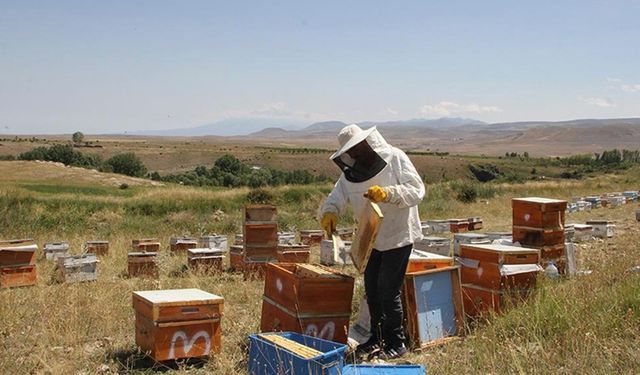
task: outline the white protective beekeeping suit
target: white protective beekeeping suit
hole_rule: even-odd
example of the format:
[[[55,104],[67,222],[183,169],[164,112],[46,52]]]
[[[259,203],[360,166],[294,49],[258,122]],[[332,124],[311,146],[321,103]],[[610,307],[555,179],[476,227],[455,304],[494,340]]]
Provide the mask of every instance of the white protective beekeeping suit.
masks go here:
[[[365,130],[360,129],[357,125],[349,125],[340,132],[339,139],[341,148],[330,158],[340,166],[344,158],[349,158],[345,152],[365,139],[371,148],[384,162],[382,169],[373,176],[361,182],[350,181],[343,172],[321,208],[322,213],[331,212],[339,215],[343,213],[347,205],[351,203],[356,218],[359,217],[367,198],[363,196],[372,185],[378,185],[384,188],[388,194],[388,201],[378,203],[384,217],[383,223],[379,230],[374,248],[380,251],[390,250],[414,243],[422,238],[422,234],[419,215],[417,206],[425,195],[425,187],[419,175],[409,158],[403,151],[388,144],[375,127]]]

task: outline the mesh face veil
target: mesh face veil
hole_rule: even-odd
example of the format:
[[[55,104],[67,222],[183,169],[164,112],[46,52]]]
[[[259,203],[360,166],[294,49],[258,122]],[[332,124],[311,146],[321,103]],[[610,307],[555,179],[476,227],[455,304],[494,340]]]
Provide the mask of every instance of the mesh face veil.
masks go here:
[[[375,176],[384,169],[387,163],[374,151],[366,140],[364,140],[340,155],[333,160],[343,172],[347,180],[351,182],[363,182],[368,180]]]

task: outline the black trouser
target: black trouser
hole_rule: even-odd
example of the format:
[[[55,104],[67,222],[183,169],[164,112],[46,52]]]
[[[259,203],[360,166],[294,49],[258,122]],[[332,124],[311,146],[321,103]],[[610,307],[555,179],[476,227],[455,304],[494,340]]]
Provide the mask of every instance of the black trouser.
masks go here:
[[[403,320],[403,310],[401,300],[401,289],[412,248],[411,244],[406,246],[385,251],[372,250],[364,275],[365,289],[371,320],[372,339],[380,341],[385,347],[395,348],[404,343]]]

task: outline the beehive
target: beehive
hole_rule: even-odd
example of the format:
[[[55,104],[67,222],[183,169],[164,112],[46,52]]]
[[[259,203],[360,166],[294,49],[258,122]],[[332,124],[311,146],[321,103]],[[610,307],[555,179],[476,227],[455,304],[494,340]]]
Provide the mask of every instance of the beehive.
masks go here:
[[[299,244],[290,244],[282,245],[282,244],[278,246],[277,258],[278,262],[291,263],[308,263],[310,259],[310,255],[311,251],[309,245]]]
[[[87,253],[87,254],[72,256],[64,256],[57,258],[56,269],[57,278],[59,282],[73,283],[91,281],[97,280],[97,255],[92,253]]]
[[[55,242],[53,243],[45,243],[43,250],[44,256],[46,260],[55,260],[61,256],[65,256],[69,250],[69,242]]]
[[[406,314],[408,338],[414,347],[420,348],[446,341],[449,337],[459,335],[464,332],[464,308],[462,300],[459,266],[452,266],[421,271],[406,273],[402,296]]]
[[[221,328],[220,324],[223,312],[224,301],[222,297],[197,289],[179,289],[173,290],[133,291],[133,306],[135,311],[136,343],[142,351],[150,355],[154,360],[159,361],[173,360],[183,358],[195,358],[208,356],[221,351]]]
[[[0,241],[0,288],[8,288],[35,285],[37,280],[37,271],[35,263],[35,253],[38,247],[32,239],[17,239],[13,240],[6,240]]]
[[[328,340],[345,343],[347,339],[346,331],[348,330],[354,281],[352,277],[345,275],[319,265],[283,263],[270,263],[266,265],[265,286],[263,298],[261,325],[261,332],[280,331],[290,331],[308,334]]]
[[[269,205],[246,205],[244,209],[243,242],[243,271],[246,277],[262,277],[266,262],[277,262],[278,237],[277,210],[275,206]]]
[[[170,250],[175,253],[176,252],[184,252],[189,249],[197,248],[198,244],[197,239],[189,237],[171,237],[170,240]]]
[[[216,235],[212,235],[200,236],[198,246],[201,248],[208,248],[213,249],[228,250],[228,241],[226,236],[222,235]]]
[[[337,265],[341,265],[352,264],[351,258],[349,254],[351,246],[352,241],[343,241],[341,245],[339,243],[336,249],[332,240],[322,240],[320,247],[320,260],[321,264],[329,266]]]
[[[478,233],[455,233],[453,240],[453,254],[457,256],[459,255],[460,244],[487,244],[491,243],[491,241],[486,234]]]
[[[588,220],[585,224],[592,226],[592,236],[604,239],[613,237],[615,233],[615,225],[611,222],[607,220]]]
[[[98,255],[107,255],[109,251],[109,241],[103,240],[93,240],[91,241],[86,241],[84,245],[84,252],[89,253],[94,253]]]
[[[207,248],[197,248],[193,249],[188,249],[187,252],[188,262],[189,268],[198,272],[207,273],[223,270],[224,255],[224,251],[222,250]]]
[[[324,231],[322,230],[300,230],[300,242],[306,245],[315,245],[320,244],[324,237]]]
[[[458,233],[467,232],[469,229],[469,223],[468,219],[450,219],[448,220],[449,224],[450,232],[454,233]]]
[[[451,242],[448,238],[431,236],[425,236],[419,241],[414,244],[414,249],[420,250],[445,256],[452,256],[451,247]]]
[[[132,250],[140,252],[156,252],[160,251],[161,247],[161,243],[156,240],[158,239],[152,238],[148,238],[144,239],[136,239],[132,240]]]
[[[446,268],[454,265],[454,259],[451,257],[419,250],[414,248],[410,256],[406,273],[413,273],[436,268]]]
[[[128,255],[128,273],[129,277],[145,277],[158,278],[159,272],[157,261],[157,252],[130,252]]]

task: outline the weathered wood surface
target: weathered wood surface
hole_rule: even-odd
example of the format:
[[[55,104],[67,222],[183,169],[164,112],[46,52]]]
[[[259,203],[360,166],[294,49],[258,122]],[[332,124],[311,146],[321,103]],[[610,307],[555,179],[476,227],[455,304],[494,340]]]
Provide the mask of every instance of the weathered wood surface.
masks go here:
[[[383,220],[383,214],[377,204],[367,200],[358,221],[358,228],[351,246],[350,255],[354,265],[360,273],[364,273],[367,263],[375,242],[379,228]]]

